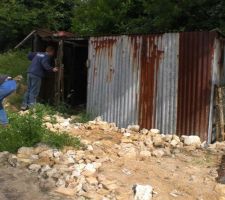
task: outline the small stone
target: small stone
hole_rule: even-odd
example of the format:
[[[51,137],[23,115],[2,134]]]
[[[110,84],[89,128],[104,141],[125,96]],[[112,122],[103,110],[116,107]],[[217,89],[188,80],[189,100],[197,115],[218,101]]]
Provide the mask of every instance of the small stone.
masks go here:
[[[140,132],[141,134],[146,135],[147,135],[149,131],[146,129],[142,129]]]
[[[34,148],[30,147],[22,147],[18,149],[17,157],[22,158],[28,158],[32,155],[34,154]]]
[[[137,150],[134,145],[130,143],[126,144],[127,143],[122,143],[121,145],[121,149],[118,153],[119,156],[122,157],[131,158],[135,158],[137,155]]]
[[[49,158],[53,158],[53,150],[51,149],[43,151],[39,154],[39,158],[47,158],[45,157]]]
[[[66,184],[64,180],[62,179],[58,179],[57,183],[56,181],[56,186],[59,187],[65,187]]]
[[[53,156],[56,158],[60,158],[58,157],[62,156],[62,152],[56,149],[53,150]]]
[[[9,155],[8,160],[8,162],[12,167],[16,167],[18,163],[17,156],[13,155]]]
[[[150,132],[154,134],[160,134],[160,130],[156,129],[151,129]]]
[[[173,139],[170,143],[172,147],[176,147],[177,146],[179,142],[178,141]]]
[[[161,136],[159,135],[155,135],[157,136],[153,137],[153,143],[155,147],[163,147],[164,146],[164,142]]]
[[[75,189],[68,188],[62,187],[60,187],[56,189],[55,192],[63,195],[70,196],[74,196],[76,192]]]
[[[158,158],[162,158],[160,157],[164,156],[165,153],[164,152],[162,149],[157,149],[153,151],[152,154],[154,156]]]
[[[103,187],[108,190],[112,191],[117,189],[119,187],[116,181],[114,181],[106,180],[102,182]]]
[[[165,135],[163,138],[163,139],[165,142],[169,142],[170,143],[172,141],[173,137],[173,135],[167,134],[169,135]]]
[[[54,167],[53,169],[47,170],[46,173],[47,177],[51,178],[52,177],[57,173],[57,171]]]
[[[153,190],[152,186],[148,185],[134,185],[133,188],[134,196],[134,200],[151,200],[153,196]]]
[[[93,176],[91,175],[95,174],[96,170],[95,166],[92,164],[87,164],[85,167],[83,172],[81,173],[85,176]]]
[[[140,126],[138,125],[129,125],[127,128],[127,129],[135,132],[139,132],[140,128]]]
[[[89,184],[92,185],[97,185],[98,184],[98,180],[94,177],[89,177],[86,179]]]
[[[29,169],[30,170],[34,172],[38,172],[41,168],[41,166],[37,164],[33,164],[28,167]]]
[[[144,160],[147,159],[151,157],[151,152],[149,151],[141,151],[140,154],[140,158]]]
[[[125,137],[130,137],[131,135],[132,134],[128,132],[124,132],[123,135]]]

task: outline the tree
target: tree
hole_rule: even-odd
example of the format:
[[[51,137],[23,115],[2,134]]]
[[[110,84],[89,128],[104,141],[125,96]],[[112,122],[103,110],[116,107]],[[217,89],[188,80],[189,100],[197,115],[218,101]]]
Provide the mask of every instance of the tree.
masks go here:
[[[145,33],[154,32],[177,31],[210,30],[218,28],[225,32],[225,0],[213,0],[215,1],[207,0],[113,0],[115,1],[107,0],[77,0],[76,2],[75,13],[73,21],[72,30],[78,33],[87,35],[98,34],[123,33]]]
[[[0,0],[0,37],[1,49],[5,49],[6,46],[11,47],[17,43],[20,40],[27,34],[36,28],[42,28],[54,30],[69,30],[71,26],[71,17],[73,12],[74,0],[49,0],[43,1],[35,0],[29,1],[31,0]]]

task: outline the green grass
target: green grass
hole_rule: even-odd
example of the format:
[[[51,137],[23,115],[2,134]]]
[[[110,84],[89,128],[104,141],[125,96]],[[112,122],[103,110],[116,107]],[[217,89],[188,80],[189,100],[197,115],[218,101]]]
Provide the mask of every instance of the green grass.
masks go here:
[[[11,51],[1,54],[0,55],[0,74],[6,74],[11,76],[14,77],[18,75],[22,75],[25,79],[27,69],[30,62],[29,61],[27,58],[27,54],[29,50],[18,50],[16,51]]]
[[[38,105],[38,106],[32,109],[28,114],[24,115],[20,115],[17,113],[9,113],[9,117],[10,123],[9,127],[0,129],[0,151],[8,151],[13,153],[17,151],[20,147],[24,146],[29,147],[33,146],[38,143],[44,143],[53,147],[59,148],[63,148],[65,146],[71,146],[77,148],[82,146],[79,139],[71,136],[65,133],[54,133],[47,129],[43,124],[43,118],[47,113],[52,112],[50,108],[45,109],[44,110],[42,106]]]

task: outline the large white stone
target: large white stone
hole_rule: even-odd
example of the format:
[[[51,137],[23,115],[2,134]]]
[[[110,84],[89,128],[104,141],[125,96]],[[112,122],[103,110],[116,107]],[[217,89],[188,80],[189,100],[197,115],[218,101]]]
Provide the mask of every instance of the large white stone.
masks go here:
[[[160,134],[160,130],[158,129],[151,129],[150,132],[156,134]]]
[[[135,185],[133,186],[134,196],[134,200],[151,200],[153,196],[153,190],[152,186],[148,185]]]
[[[127,129],[135,132],[139,132],[140,128],[140,126],[138,125],[128,125]]]
[[[190,145],[196,146],[200,146],[201,145],[201,141],[199,136],[196,136],[193,135],[189,136],[182,136],[183,141],[184,139],[184,144],[188,146],[192,146]]]

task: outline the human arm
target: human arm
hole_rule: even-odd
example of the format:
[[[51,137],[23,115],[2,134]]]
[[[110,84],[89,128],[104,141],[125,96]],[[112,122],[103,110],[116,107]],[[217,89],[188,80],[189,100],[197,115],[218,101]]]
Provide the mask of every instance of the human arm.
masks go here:
[[[52,67],[50,61],[49,57],[47,56],[46,56],[42,58],[41,62],[42,66],[46,71],[50,71],[57,72],[58,70],[58,68],[56,67]]]
[[[35,56],[36,56],[36,52],[29,52],[27,56],[28,60],[32,61]]]

